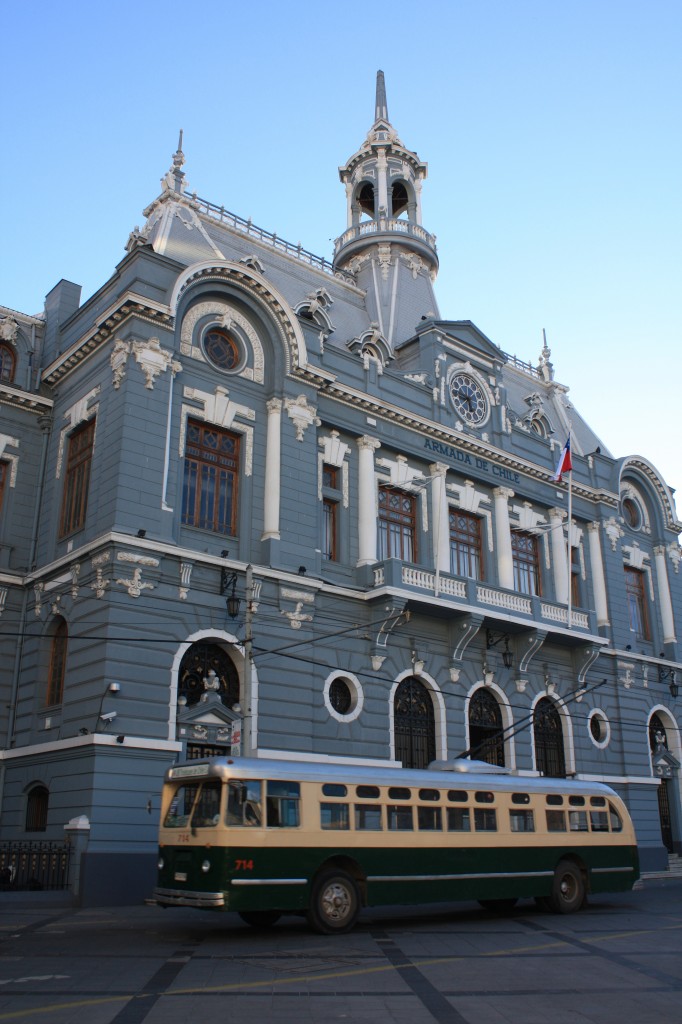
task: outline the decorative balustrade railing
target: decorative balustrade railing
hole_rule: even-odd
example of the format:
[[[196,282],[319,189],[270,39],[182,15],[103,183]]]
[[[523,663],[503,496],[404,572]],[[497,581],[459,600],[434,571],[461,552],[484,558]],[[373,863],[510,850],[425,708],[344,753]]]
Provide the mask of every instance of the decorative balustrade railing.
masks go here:
[[[367,221],[350,227],[340,236],[335,240],[334,247],[335,255],[344,246],[350,242],[369,235],[385,233],[400,234],[418,239],[436,250],[436,236],[429,233],[421,225],[399,218],[381,218],[377,221]]]
[[[64,890],[68,888],[71,849],[69,843],[43,840],[33,841],[0,841],[0,890]]]

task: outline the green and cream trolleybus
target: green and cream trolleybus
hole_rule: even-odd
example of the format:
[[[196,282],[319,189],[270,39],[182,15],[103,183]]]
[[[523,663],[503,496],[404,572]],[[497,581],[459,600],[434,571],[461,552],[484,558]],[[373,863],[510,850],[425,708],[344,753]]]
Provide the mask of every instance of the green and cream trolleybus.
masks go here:
[[[351,929],[362,906],[475,900],[490,909],[512,907],[519,898],[533,897],[557,913],[578,910],[589,893],[629,891],[639,876],[636,837],[627,809],[616,793],[604,784],[574,780],[514,776],[485,763],[466,760],[433,763],[427,771],[243,758],[219,758],[178,764],[167,771],[163,789],[159,843],[158,884],[153,896],[159,905],[235,910],[249,925],[272,925],[283,913],[306,914],[313,928],[327,934]]]

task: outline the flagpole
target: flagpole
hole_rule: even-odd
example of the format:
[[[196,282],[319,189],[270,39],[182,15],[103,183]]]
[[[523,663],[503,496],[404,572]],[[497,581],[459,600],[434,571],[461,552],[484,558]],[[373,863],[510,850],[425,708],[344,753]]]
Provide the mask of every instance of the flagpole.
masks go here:
[[[568,500],[567,550],[567,570],[568,590],[567,613],[567,628],[570,630],[572,626],[572,556],[571,534],[572,512],[572,467],[569,473]]]

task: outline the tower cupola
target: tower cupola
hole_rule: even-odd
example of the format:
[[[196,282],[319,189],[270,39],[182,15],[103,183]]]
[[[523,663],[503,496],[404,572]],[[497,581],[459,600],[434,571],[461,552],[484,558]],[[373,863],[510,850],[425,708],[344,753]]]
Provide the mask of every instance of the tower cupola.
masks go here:
[[[427,165],[421,161],[416,153],[406,149],[389,119],[384,74],[378,70],[376,84],[375,119],[361,147],[339,170],[340,179],[345,184],[347,201],[347,228],[334,244],[334,267],[353,273],[361,286],[367,289],[370,276],[375,282],[376,319],[382,326],[382,333],[392,345],[401,339],[391,339],[392,326],[385,320],[397,277],[411,278],[419,291],[418,279],[428,286],[417,308],[422,315],[435,315],[435,299],[431,286],[439,268],[435,238],[422,227],[421,194],[422,184],[427,176]]]

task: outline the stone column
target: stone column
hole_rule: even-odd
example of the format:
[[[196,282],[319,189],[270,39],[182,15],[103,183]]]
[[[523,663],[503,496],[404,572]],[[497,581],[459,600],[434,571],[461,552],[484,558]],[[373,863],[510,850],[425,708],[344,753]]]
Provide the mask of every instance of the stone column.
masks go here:
[[[514,586],[513,561],[508,501],[514,496],[513,490],[505,487],[498,487],[493,490],[494,500],[495,530],[499,583],[501,587],[512,590]]]
[[[380,443],[377,439],[364,435],[357,440],[359,452],[358,507],[358,519],[359,553],[358,566],[373,564],[377,561],[377,519],[374,474],[374,451],[380,447]]]
[[[663,637],[664,643],[674,643],[676,639],[674,619],[666,562],[666,551],[665,546],[659,545],[654,548],[654,558],[656,573],[657,589],[663,629]]]
[[[264,530],[261,540],[280,539],[280,484],[281,462],[281,417],[282,403],[280,399],[274,398],[267,402],[267,410],[268,416],[267,427],[264,499]]]
[[[567,560],[567,543],[564,535],[563,522],[567,514],[564,510],[557,508],[552,508],[548,511],[550,526],[550,533],[552,556],[552,563],[556,601],[561,604],[568,604],[569,588],[569,578]]]
[[[600,537],[600,522],[592,522],[587,525],[593,595],[598,626],[609,626],[609,621],[607,597]]]
[[[436,463],[429,466],[432,491],[431,511],[433,527],[434,543],[434,567],[438,572],[450,573],[449,517],[446,484],[447,464]]]

